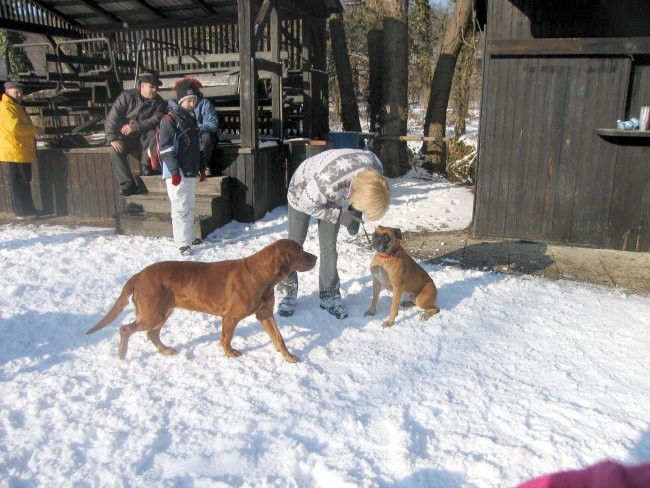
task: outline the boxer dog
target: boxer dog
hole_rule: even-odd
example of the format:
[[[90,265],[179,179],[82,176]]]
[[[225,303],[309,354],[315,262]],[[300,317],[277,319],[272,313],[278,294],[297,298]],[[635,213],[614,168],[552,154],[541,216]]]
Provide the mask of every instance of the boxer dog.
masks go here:
[[[364,316],[374,316],[379,295],[382,288],[393,292],[390,314],[381,326],[385,328],[392,326],[397,315],[402,295],[410,296],[405,304],[410,305],[414,304],[425,311],[420,315],[420,319],[425,320],[431,316],[438,313],[440,309],[436,306],[437,292],[435,284],[427,272],[412,259],[401,246],[402,233],[400,229],[378,226],[372,236],[371,247],[376,252],[370,264],[370,268],[373,279],[373,295],[371,304]]]

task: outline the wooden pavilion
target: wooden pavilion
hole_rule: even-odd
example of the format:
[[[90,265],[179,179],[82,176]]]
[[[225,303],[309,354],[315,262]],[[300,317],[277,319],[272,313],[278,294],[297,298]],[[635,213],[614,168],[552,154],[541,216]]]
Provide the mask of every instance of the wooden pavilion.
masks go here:
[[[33,183],[36,205],[57,214],[99,223],[117,221],[118,231],[151,235],[170,233],[168,218],[162,209],[159,182],[143,177],[143,185],[149,187],[149,199],[133,200],[121,198],[111,172],[109,149],[102,138],[103,119],[120,90],[134,87],[138,72],[155,71],[163,82],[160,95],[169,99],[174,80],[189,74],[202,80],[204,93],[216,106],[223,137],[215,152],[222,175],[211,184],[196,223],[196,234],[204,235],[232,218],[247,222],[259,219],[269,210],[286,202],[287,139],[323,137],[329,130],[326,60],[326,18],[343,9],[339,0],[123,0],[119,2],[82,0],[0,0],[0,28],[44,35],[44,42],[13,46],[24,51],[38,51],[44,60],[28,73],[14,73],[5,61],[5,77],[25,83],[29,110],[46,126],[49,139],[42,141]],[[13,212],[6,169],[0,168],[0,212]],[[134,159],[132,167],[136,175],[139,167]]]
[[[650,3],[646,0],[579,0],[573,1],[494,0],[477,2],[477,13],[485,25],[485,48],[479,142],[479,157],[474,216],[474,232],[477,237],[504,237],[633,251],[650,251],[650,131],[618,131],[616,121],[639,117],[640,107],[650,105]]]

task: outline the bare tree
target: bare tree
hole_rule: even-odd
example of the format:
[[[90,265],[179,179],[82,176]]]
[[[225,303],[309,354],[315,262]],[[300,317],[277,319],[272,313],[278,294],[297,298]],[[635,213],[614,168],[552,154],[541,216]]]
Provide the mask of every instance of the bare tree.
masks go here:
[[[405,141],[399,139],[407,132],[408,104],[407,90],[408,85],[408,0],[385,0],[377,2],[376,9],[382,13],[382,29],[383,33],[381,54],[382,58],[382,79],[381,88],[382,110],[380,116],[380,141],[377,145],[377,151],[384,166],[384,173],[390,177],[400,176],[406,173],[408,166],[408,153]]]
[[[367,96],[369,127],[371,132],[379,132],[382,121],[382,92],[383,54],[383,29],[374,28],[369,30],[367,34],[368,64],[368,85]]]
[[[446,113],[457,59],[463,44],[463,35],[470,25],[471,27],[473,8],[473,0],[457,0],[453,14],[445,30],[441,54],[436,65],[431,83],[431,88],[424,125],[424,132],[426,136],[433,139],[426,142],[423,146],[425,161],[424,165],[426,169],[442,174],[446,174],[446,145],[445,141]]]
[[[436,44],[437,38],[433,23],[433,9],[428,0],[412,0],[409,15],[409,55],[410,59],[409,76],[409,97],[411,101],[423,105],[429,98],[429,93],[435,60]]]
[[[329,22],[329,26],[331,37],[332,54],[336,69],[341,105],[341,116],[344,131],[361,131],[361,127],[359,115],[359,111],[355,93],[349,54],[347,43],[344,23],[340,15],[336,14],[331,16]]]
[[[454,139],[458,140],[466,131],[468,113],[471,96],[472,82],[472,77],[474,73],[476,51],[475,46],[476,35],[473,29],[468,31],[467,35],[463,44],[456,64],[452,89],[451,105],[454,116]]]

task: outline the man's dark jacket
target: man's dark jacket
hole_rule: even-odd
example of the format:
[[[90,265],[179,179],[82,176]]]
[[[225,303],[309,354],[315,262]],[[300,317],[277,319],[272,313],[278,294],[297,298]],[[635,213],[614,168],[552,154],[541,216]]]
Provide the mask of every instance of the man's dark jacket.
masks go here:
[[[121,92],[112,106],[106,119],[105,128],[106,138],[108,142],[120,139],[123,137],[120,131],[123,126],[128,123],[134,127],[136,136],[155,129],[160,121],[166,110],[166,102],[158,95],[153,99],[146,99],[141,96],[138,89],[132,89]]]

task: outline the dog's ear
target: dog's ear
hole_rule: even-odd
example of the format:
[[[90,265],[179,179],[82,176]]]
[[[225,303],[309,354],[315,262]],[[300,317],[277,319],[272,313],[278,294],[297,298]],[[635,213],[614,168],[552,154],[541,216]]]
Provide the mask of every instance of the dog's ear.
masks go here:
[[[400,229],[399,228],[395,228],[395,236],[399,239],[401,240],[402,238],[402,233]]]
[[[280,261],[279,272],[283,275],[288,275],[290,272],[289,260],[285,259],[284,259]]]
[[[288,275],[292,270],[291,264],[294,259],[295,252],[291,251],[283,252],[277,255],[275,262],[277,270],[283,275]]]

